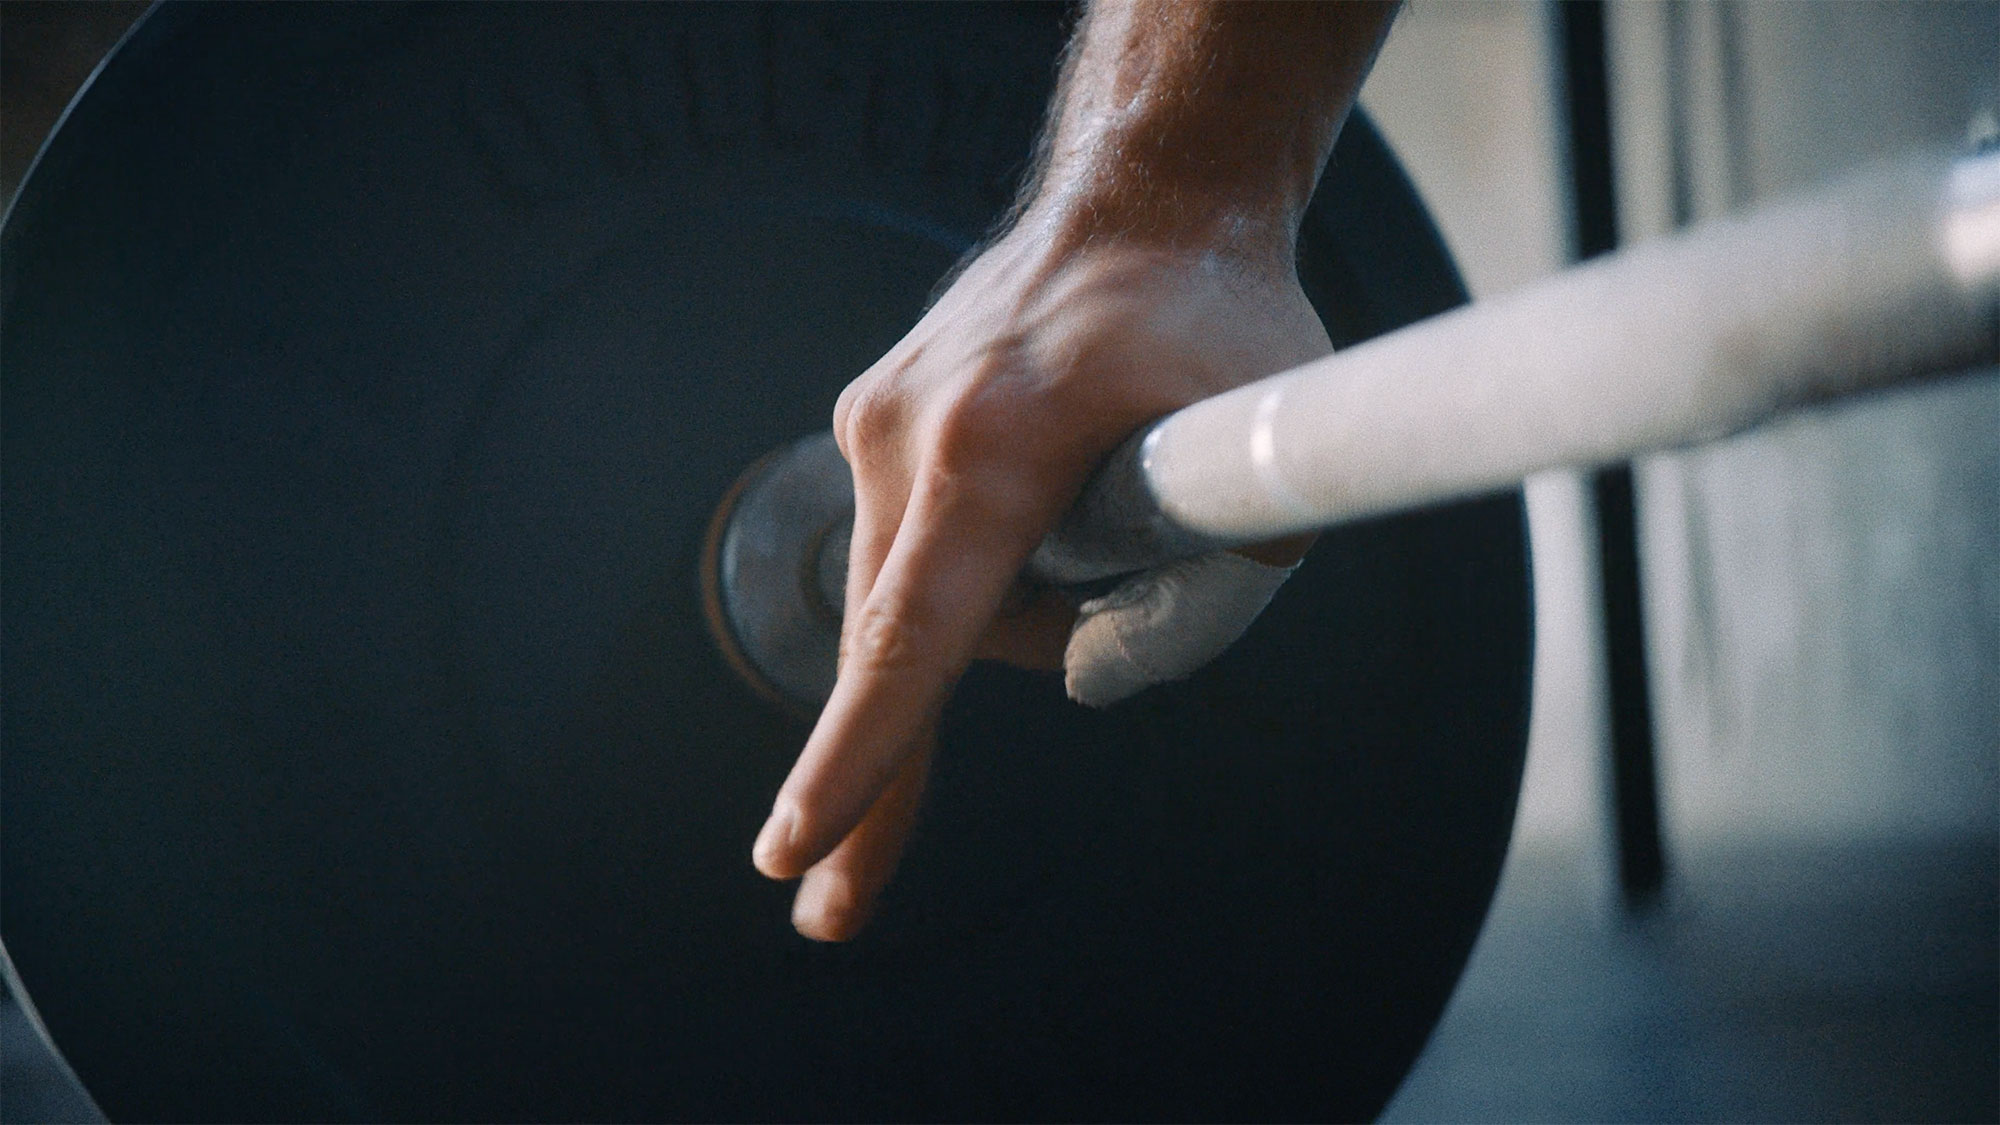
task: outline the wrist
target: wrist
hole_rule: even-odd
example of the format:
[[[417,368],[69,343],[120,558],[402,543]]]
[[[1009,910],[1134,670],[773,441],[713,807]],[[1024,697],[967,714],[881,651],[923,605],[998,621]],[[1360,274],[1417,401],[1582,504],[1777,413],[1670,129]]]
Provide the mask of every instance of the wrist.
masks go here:
[[[1026,200],[1021,220],[1074,247],[1109,240],[1177,251],[1192,250],[1290,271],[1299,228],[1322,166],[1393,10],[1382,4],[1223,3],[1218,0],[1093,0],[1065,70],[1040,173]]]
[[[1305,201],[1256,199],[1232,193],[1205,193],[1159,184],[1155,178],[1128,168],[1052,174],[1047,179],[1054,186],[1033,195],[1014,226],[1043,240],[1059,254],[1112,245],[1147,250],[1170,256],[1210,256],[1251,270],[1292,272]]]

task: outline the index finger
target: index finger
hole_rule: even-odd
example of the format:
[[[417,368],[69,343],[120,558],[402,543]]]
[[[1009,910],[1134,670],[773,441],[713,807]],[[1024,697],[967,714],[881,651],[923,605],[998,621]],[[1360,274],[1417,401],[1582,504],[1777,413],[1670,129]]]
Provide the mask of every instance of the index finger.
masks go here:
[[[1006,518],[945,478],[924,473],[888,554],[863,603],[851,608],[843,632],[843,660],[835,690],[775,803],[771,820],[758,840],[755,858],[760,871],[775,878],[794,878],[827,854],[855,827],[920,746],[923,731],[936,715],[1037,539],[1032,518]]]

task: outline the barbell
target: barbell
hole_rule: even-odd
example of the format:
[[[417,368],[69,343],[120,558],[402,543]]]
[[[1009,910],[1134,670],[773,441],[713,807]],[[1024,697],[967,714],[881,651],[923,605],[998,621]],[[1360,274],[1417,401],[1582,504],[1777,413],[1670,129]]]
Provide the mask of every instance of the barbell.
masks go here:
[[[1139,432],[1109,458],[1028,562],[1025,582],[1076,589],[1189,557],[1516,486],[1541,470],[1597,467],[1726,437],[1796,410],[1909,382],[1986,370],[2000,362],[2000,150],[1958,157],[1933,152],[1880,163],[1819,191],[1591,262],[1490,302],[1442,314],[1179,411]],[[734,663],[768,694],[814,710],[832,690],[854,501],[850,474],[830,434],[814,435],[764,457],[724,498],[708,542],[703,573],[713,628]]]

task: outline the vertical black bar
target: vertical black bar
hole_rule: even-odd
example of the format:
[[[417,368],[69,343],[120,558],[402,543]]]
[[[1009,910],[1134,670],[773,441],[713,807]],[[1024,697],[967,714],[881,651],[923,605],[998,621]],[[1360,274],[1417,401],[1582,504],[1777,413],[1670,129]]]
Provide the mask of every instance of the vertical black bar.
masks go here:
[[[1574,258],[1581,261],[1615,249],[1619,240],[1611,135],[1605,23],[1603,0],[1566,0],[1558,6],[1573,210]]]
[[[1629,906],[1652,900],[1664,883],[1665,865],[1660,829],[1653,729],[1640,584],[1634,480],[1630,464],[1596,471],[1592,484],[1597,511],[1611,742],[1611,782],[1621,892]],[[1558,5],[1560,57],[1564,80],[1572,194],[1574,252],[1578,261],[1615,249],[1618,233],[1611,135],[1604,3],[1600,0],[1569,0]]]
[[[1596,471],[1592,482],[1598,521],[1611,747],[1611,777],[1621,891],[1629,905],[1644,905],[1662,888],[1665,871],[1657,790],[1654,740],[1641,599],[1633,471],[1629,463]]]

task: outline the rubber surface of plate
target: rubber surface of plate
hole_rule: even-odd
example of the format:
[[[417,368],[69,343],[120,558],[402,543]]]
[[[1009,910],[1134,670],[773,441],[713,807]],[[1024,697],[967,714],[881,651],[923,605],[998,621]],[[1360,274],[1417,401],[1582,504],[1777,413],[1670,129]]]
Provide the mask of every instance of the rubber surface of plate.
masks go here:
[[[810,946],[786,925],[788,891],[753,874],[747,847],[805,731],[734,679],[704,633],[693,567],[705,520],[737,472],[778,444],[825,427],[836,392],[912,323],[934,281],[1004,208],[1046,98],[1066,14],[1053,6],[167,6],[148,17],[54,137],[0,236],[4,457],[4,937],[58,1041],[114,1119],[1364,1118],[1386,1099],[1439,1013],[1482,920],[1506,846],[1525,742],[1530,612],[1518,495],[1380,521],[1328,536],[1245,642],[1193,680],[1101,714],[1071,707],[1052,678],[980,667],[952,702],[924,823],[871,936],[847,948]],[[1461,301],[1451,264],[1392,158],[1360,119],[1350,125],[1308,226],[1303,272],[1338,339],[1357,339]]]

